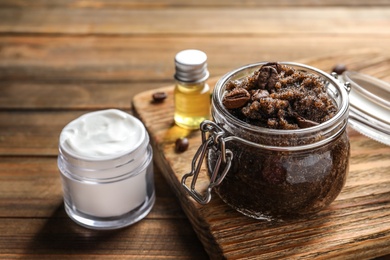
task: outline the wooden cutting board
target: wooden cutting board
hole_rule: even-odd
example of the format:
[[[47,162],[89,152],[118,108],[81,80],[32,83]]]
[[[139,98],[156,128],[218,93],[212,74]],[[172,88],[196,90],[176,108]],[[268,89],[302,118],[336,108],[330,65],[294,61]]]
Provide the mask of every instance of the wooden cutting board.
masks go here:
[[[211,259],[252,259],[271,259],[292,258],[309,259],[317,258],[338,259],[367,259],[390,254],[390,147],[379,143],[359,134],[352,129],[348,129],[351,145],[350,171],[346,185],[341,193],[331,206],[310,218],[279,223],[255,220],[244,216],[229,207],[214,193],[211,202],[205,206],[201,206],[188,196],[180,184],[183,174],[190,172],[192,159],[201,142],[200,132],[181,129],[173,123],[174,104],[173,99],[173,85],[162,88],[144,92],[134,97],[133,106],[136,115],[142,120],[150,134],[154,153],[154,160],[175,193]],[[334,64],[342,61],[349,69],[360,71],[390,81],[390,59],[372,51],[360,51],[329,57],[319,57],[299,61],[329,72]],[[175,140],[180,137],[188,137],[190,144],[188,150],[179,154],[175,152]],[[163,103],[155,104],[151,102],[153,92],[164,91],[169,95]],[[200,189],[205,188],[209,180],[204,166],[198,180]],[[219,78],[212,78],[209,83],[212,87]]]

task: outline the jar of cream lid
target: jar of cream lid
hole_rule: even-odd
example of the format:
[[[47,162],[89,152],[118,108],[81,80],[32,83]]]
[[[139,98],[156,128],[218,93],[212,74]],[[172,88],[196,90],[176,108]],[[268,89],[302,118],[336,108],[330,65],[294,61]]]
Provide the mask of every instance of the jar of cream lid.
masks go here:
[[[148,133],[142,123],[136,118],[122,111],[114,109],[109,109],[85,114],[66,125],[62,131],[59,140],[59,148],[58,165],[62,179],[65,209],[68,215],[77,223],[93,229],[114,229],[123,227],[136,222],[145,217],[154,205],[155,198],[153,178],[152,150],[149,141]]]

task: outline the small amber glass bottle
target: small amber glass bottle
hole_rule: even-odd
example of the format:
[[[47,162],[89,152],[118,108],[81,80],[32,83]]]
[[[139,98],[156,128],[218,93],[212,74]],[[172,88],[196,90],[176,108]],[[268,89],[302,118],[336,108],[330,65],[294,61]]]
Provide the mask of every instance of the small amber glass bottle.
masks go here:
[[[209,73],[207,69],[207,55],[202,51],[190,49],[191,50],[184,50],[178,53],[175,57],[175,66],[176,72],[175,74],[176,84],[174,93],[175,109],[174,117],[175,123],[181,127],[188,129],[198,129],[201,122],[210,117],[210,88],[206,82],[209,76]]]

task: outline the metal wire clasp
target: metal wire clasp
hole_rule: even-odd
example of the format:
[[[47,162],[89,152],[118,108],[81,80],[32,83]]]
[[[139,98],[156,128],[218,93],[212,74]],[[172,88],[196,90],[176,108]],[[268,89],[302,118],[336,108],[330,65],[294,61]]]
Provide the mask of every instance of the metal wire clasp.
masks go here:
[[[213,188],[221,183],[230,168],[233,157],[233,153],[225,147],[225,141],[223,137],[225,133],[223,129],[213,122],[208,120],[206,120],[201,123],[200,128],[202,135],[202,143],[193,158],[191,168],[191,172],[186,174],[182,177],[181,184],[189,194],[194,199],[201,204],[207,204],[211,199],[211,191]],[[209,149],[213,149],[220,152],[210,178],[210,182],[206,190],[202,194],[197,191],[195,187],[204,159]],[[193,176],[190,187],[186,186],[186,179]],[[224,165],[224,169],[220,175],[218,175],[222,162]]]

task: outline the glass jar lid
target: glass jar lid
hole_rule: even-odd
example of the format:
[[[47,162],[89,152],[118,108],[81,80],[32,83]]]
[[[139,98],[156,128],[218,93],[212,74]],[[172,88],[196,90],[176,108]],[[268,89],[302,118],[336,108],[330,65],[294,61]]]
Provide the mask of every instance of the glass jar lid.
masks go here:
[[[349,122],[350,126],[359,132],[379,142],[390,145],[390,85],[389,83],[364,74],[352,71],[347,71],[342,74],[342,80],[350,83],[351,90],[349,94],[350,108]]]

